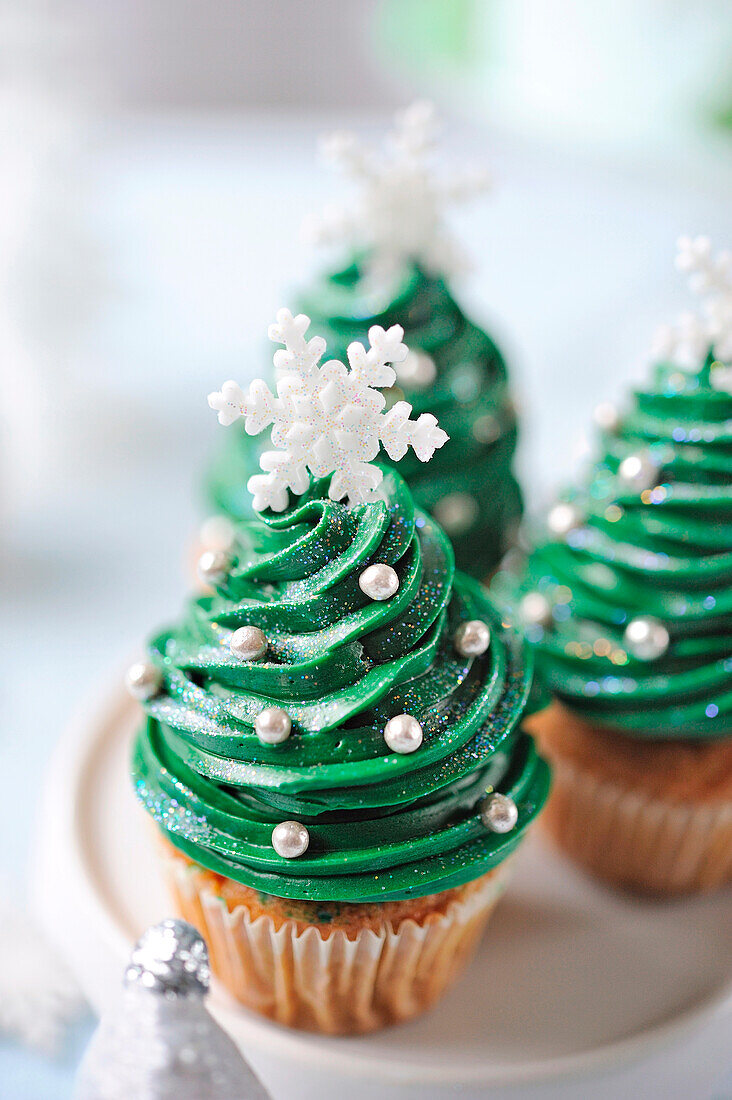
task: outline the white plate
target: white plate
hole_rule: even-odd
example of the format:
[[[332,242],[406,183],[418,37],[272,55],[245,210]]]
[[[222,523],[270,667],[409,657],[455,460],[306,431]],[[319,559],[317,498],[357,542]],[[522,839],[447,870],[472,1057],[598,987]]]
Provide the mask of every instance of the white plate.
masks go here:
[[[525,845],[507,894],[496,911],[473,967],[433,1012],[416,1022],[361,1039],[327,1039],[288,1031],[239,1009],[220,988],[214,988],[209,1006],[244,1050],[277,1100],[399,1098],[486,1097],[598,1098],[626,1096],[705,1097],[729,1066],[732,1007],[732,900],[729,893],[684,902],[648,903],[610,893],[575,871],[534,835]],[[117,690],[68,732],[50,768],[38,834],[35,905],[47,930],[67,956],[91,1002],[99,1009],[115,995],[130,946],[145,926],[171,913],[158,877],[143,811],[136,805],[128,777],[129,742],[139,712]]]

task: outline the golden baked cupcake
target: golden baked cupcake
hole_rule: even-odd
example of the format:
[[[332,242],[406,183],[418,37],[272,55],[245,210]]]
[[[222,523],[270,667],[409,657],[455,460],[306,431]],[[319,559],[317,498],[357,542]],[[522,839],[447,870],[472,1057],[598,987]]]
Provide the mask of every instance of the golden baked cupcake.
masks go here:
[[[250,484],[260,516],[236,525],[227,548],[203,554],[199,570],[213,593],[192,599],[181,622],[152,639],[146,661],[132,670],[128,683],[147,713],[132,753],[137,796],[156,824],[164,866],[179,913],[204,933],[216,974],[243,1004],[286,1025],[333,1033],[363,1032],[414,1016],[433,1003],[469,958],[503,886],[511,857],[545,801],[549,772],[521,725],[531,676],[523,638],[500,618],[480,585],[455,571],[451,544],[434,521],[415,509],[410,491],[397,472],[373,464],[381,445],[392,455],[409,447],[425,462],[447,438],[429,413],[412,420],[410,406],[400,401],[386,413],[379,387],[391,385],[394,364],[406,353],[400,328],[371,330],[371,347],[349,347],[349,368],[334,360],[321,365],[325,341],[305,338],[309,319],[281,311],[270,337],[286,347],[276,355],[280,378],[276,397],[259,381],[245,394],[230,382],[209,399],[224,424],[243,414],[250,432],[272,427],[273,446]]]
[[[708,240],[680,241],[679,265],[706,294],[702,312],[661,333],[650,385],[635,392],[624,416],[601,406],[601,455],[587,484],[564,497],[549,513],[547,525],[529,558],[519,587],[504,573],[495,580],[494,595],[521,614],[536,652],[537,678],[555,700],[532,720],[534,733],[554,767],[554,789],[543,823],[561,847],[582,865],[609,882],[632,889],[667,894],[709,890],[732,881],[732,366],[732,286],[728,256],[713,257]]]

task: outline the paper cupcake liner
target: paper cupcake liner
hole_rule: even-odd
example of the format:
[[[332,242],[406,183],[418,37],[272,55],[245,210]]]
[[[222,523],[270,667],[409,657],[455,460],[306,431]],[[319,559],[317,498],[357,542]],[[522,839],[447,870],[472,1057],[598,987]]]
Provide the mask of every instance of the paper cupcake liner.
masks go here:
[[[244,905],[231,909],[205,885],[206,877],[195,865],[172,856],[164,859],[168,884],[179,914],[198,928],[207,941],[213,970],[230,992],[247,1008],[291,1027],[332,1034],[353,1034],[371,1031],[418,1015],[434,1003],[472,957],[491,912],[505,886],[507,861],[463,897],[459,895],[443,912],[431,913],[420,922],[407,917],[394,928],[387,921],[377,932],[365,927],[355,933],[330,929],[324,934],[317,926],[301,929],[290,919],[277,926],[270,916],[259,914],[253,919]]]
[[[615,885],[645,893],[667,895],[706,892],[732,882],[732,802],[682,804],[654,797],[593,775],[552,752],[553,789],[542,819],[543,825],[560,847],[573,859],[599,877]]]

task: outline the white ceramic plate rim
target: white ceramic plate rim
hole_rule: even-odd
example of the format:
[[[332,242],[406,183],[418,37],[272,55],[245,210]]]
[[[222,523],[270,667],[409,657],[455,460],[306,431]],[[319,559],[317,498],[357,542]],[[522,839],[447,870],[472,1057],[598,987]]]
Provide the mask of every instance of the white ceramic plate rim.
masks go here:
[[[39,913],[44,910],[49,878],[56,864],[48,848],[62,854],[76,882],[77,903],[84,905],[98,930],[98,938],[120,962],[121,974],[132,945],[120,922],[112,915],[88,865],[87,843],[80,828],[81,790],[96,751],[116,729],[134,704],[119,688],[121,676],[115,676],[113,689],[108,688],[83,708],[61,740],[49,764],[36,834],[34,902]],[[732,980],[694,1007],[681,1012],[671,1020],[644,1028],[628,1038],[612,1041],[578,1053],[530,1060],[518,1066],[493,1062],[474,1066],[435,1065],[398,1057],[381,1060],[370,1057],[365,1036],[363,1053],[338,1048],[338,1039],[328,1039],[327,1060],[339,1073],[393,1084],[404,1083],[499,1086],[540,1083],[587,1076],[635,1062],[701,1028],[723,1013],[732,1016]],[[285,1052],[288,1059],[296,1059],[316,1066],[323,1063],[323,1041],[263,1020],[237,1006],[215,982],[211,1007],[225,1028],[236,1012],[237,1027],[246,1033],[253,1046],[275,1055]]]

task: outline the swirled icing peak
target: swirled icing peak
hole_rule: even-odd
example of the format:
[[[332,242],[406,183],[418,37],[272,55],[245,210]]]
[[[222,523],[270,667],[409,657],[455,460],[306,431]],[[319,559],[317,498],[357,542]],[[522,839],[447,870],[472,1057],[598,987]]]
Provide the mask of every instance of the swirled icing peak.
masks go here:
[[[158,634],[149,645],[147,678],[137,678],[148,719],[135,744],[133,768],[138,796],[175,846],[206,867],[264,892],[291,898],[369,901],[432,893],[469,881],[495,866],[511,852],[547,797],[548,772],[520,727],[531,675],[521,637],[502,620],[479,585],[455,572],[450,544],[436,523],[414,509],[410,492],[397,473],[386,469],[376,499],[350,508],[330,498],[328,479],[315,482],[284,511],[239,524],[213,594],[194,598],[180,623]],[[515,823],[505,833],[488,827],[495,815],[480,813],[492,791],[508,796],[518,809]],[[372,566],[397,582],[373,587]],[[236,637],[247,626],[246,641],[265,641],[242,651]]]
[[[453,541],[459,568],[483,579],[512,541],[522,510],[521,493],[511,468],[516,442],[516,418],[502,355],[491,338],[462,312],[446,280],[466,258],[450,233],[444,215],[448,201],[469,196],[486,185],[485,174],[458,169],[438,178],[430,164],[437,131],[433,106],[417,102],[399,115],[381,150],[370,149],[351,133],[331,136],[323,142],[323,153],[357,185],[354,205],[331,211],[310,230],[316,239],[337,245],[336,265],[316,277],[298,296],[298,308],[308,315],[336,358],[345,360],[350,343],[364,340],[375,325],[387,330],[399,322],[411,351],[402,361],[393,360],[397,380],[386,392],[386,411],[406,398],[417,414],[434,413],[453,442],[438,453],[428,468],[408,450],[398,464],[420,507],[434,515]],[[259,461],[263,446],[242,430],[230,433],[210,471],[207,484],[213,504],[225,514],[236,517],[252,515],[245,481]]]
[[[519,587],[506,575],[497,578],[494,590],[500,601],[523,615],[530,640],[536,644],[538,678],[566,704],[595,722],[643,738],[717,739],[732,734],[732,387],[728,382],[732,352],[732,297],[727,272],[729,257],[713,260],[708,243],[681,239],[681,266],[703,279],[710,295],[703,316],[666,336],[665,353],[672,358],[657,362],[647,388],[636,390],[623,416],[601,406],[601,454],[587,483],[569,493],[550,511],[545,529],[538,536]]]

